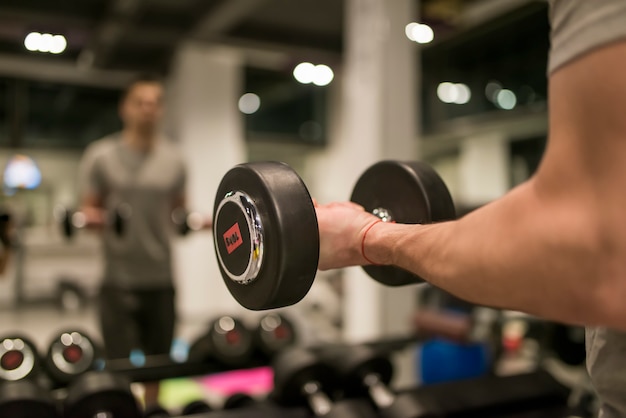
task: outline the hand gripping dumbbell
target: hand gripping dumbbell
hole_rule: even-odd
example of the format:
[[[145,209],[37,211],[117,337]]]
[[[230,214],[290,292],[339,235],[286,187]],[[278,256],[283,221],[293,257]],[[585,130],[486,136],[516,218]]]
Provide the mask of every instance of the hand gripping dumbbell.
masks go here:
[[[78,211],[73,211],[68,208],[57,206],[54,212],[54,217],[60,226],[62,235],[68,240],[72,239],[75,234],[76,230],[80,230],[88,227],[88,221],[85,213]],[[132,214],[132,208],[127,203],[122,203],[113,208],[106,211],[105,227],[111,229],[117,237],[122,237],[126,233],[127,222]]]
[[[274,162],[240,164],[227,172],[218,187],[213,214],[215,249],[221,274],[230,292],[240,304],[249,309],[260,310],[286,306],[296,303],[306,295],[312,284],[317,271],[319,256],[319,234],[315,208],[309,193],[300,177],[286,164]],[[364,172],[355,185],[351,199],[383,221],[408,224],[429,223],[454,219],[455,209],[448,189],[434,170],[424,163],[414,162],[382,161],[374,165]],[[421,278],[394,266],[370,266],[363,267],[372,278],[386,285],[395,286],[422,282]]]
[[[395,395],[388,387],[393,375],[393,367],[388,357],[381,354],[369,347],[361,345],[346,347],[334,347],[321,351],[320,356],[336,370],[342,381],[343,389],[347,397],[367,395],[376,407],[381,417],[386,418],[422,418],[427,416],[423,406],[409,396]]]
[[[275,357],[272,365],[274,373],[274,389],[271,396],[277,403],[286,406],[298,406],[304,404],[308,406],[315,417],[338,418],[366,418],[375,416],[373,410],[362,403],[345,400],[334,402],[330,399],[337,390],[338,377],[331,366],[318,358],[308,350],[297,347],[292,347],[281,352]]]

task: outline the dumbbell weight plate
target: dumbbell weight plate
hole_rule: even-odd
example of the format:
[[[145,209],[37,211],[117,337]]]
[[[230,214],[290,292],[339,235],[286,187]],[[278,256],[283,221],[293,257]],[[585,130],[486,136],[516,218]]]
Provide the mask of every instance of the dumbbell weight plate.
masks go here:
[[[24,337],[19,336],[8,337],[0,338],[0,380],[9,381],[17,381],[31,376],[37,370],[40,360],[34,344]]]
[[[109,417],[140,418],[139,407],[130,387],[130,382],[123,377],[107,372],[91,372],[84,374],[72,381],[68,389],[68,394],[64,402],[64,418],[90,418],[102,415],[102,416]]]
[[[358,180],[353,190],[351,201],[359,204],[369,212],[378,212],[378,216],[382,217],[385,212],[391,216],[391,221],[404,224],[425,224],[455,219],[455,208],[449,192],[444,182],[430,166],[421,162],[382,161],[368,168]],[[363,267],[366,273],[374,279],[388,286],[399,286],[423,282],[422,278],[400,268],[392,266],[378,266],[371,265]]]
[[[191,346],[189,352],[189,360],[201,362],[215,360],[224,366],[233,367],[244,367],[249,363],[253,348],[253,337],[251,331],[244,325],[242,321],[236,318],[228,316],[223,316],[211,322],[208,331],[194,342]]]
[[[317,269],[319,254],[319,234],[315,209],[308,191],[299,176],[286,164],[275,162],[261,162],[234,166],[223,178],[218,188],[213,215],[215,248],[220,270],[229,291],[242,306],[252,310],[270,309],[295,304],[304,297],[312,285]]]
[[[314,354],[307,350],[299,347],[293,347],[282,351],[275,356],[272,362],[272,368],[274,371],[274,389],[271,396],[280,404],[288,406],[296,406],[302,403],[305,397],[303,391],[304,385],[308,382],[317,382],[321,388],[328,393],[334,392],[339,384],[336,373],[329,364],[322,360],[317,358]]]
[[[225,410],[229,410],[243,408],[251,406],[257,402],[251,396],[245,393],[238,392],[231,395],[225,400],[222,409]]]
[[[93,369],[96,358],[96,348],[93,342],[86,334],[76,331],[71,332],[64,332],[54,339],[50,345],[48,351],[46,358],[46,367],[51,377],[57,382],[62,384],[67,383],[77,376],[89,370]]]
[[[255,341],[256,345],[264,355],[271,357],[281,350],[296,343],[296,333],[294,324],[284,316],[276,313],[272,313],[262,317],[259,322],[258,326],[255,330]]]
[[[58,418],[58,413],[53,400],[48,391],[46,391],[33,380],[20,380],[22,381],[0,382],[0,417],[21,418]]]

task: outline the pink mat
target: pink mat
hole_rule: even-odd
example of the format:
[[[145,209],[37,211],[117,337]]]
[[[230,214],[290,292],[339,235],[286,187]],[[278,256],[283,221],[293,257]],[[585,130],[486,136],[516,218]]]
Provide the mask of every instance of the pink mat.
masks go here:
[[[273,387],[273,370],[269,367],[261,367],[259,368],[231,371],[212,375],[198,379],[198,382],[207,390],[219,393],[224,396],[228,396],[237,393],[246,393],[252,395],[263,395],[269,393]]]

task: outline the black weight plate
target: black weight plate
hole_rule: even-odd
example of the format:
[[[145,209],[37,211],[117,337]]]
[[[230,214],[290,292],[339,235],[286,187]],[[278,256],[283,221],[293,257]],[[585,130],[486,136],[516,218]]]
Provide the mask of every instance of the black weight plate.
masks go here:
[[[222,409],[225,410],[230,410],[234,409],[243,408],[254,405],[257,402],[250,395],[243,393],[238,392],[231,395],[225,400]]]
[[[189,359],[193,361],[204,362],[217,361],[221,366],[230,367],[244,367],[249,364],[253,351],[253,338],[252,333],[238,318],[227,316],[223,316],[211,322],[206,333],[202,335],[194,341],[189,350]]]
[[[331,366],[321,359],[316,357],[312,352],[300,347],[293,347],[282,351],[275,356],[272,362],[272,368],[274,372],[274,388],[271,396],[279,403],[285,405],[297,405],[302,404],[305,396],[302,391],[305,384],[311,382],[317,382],[325,393],[333,393],[339,384],[336,373]]]
[[[276,313],[271,313],[261,318],[257,327],[254,332],[254,338],[257,348],[266,356],[270,358],[278,352],[285,348],[294,345],[297,337],[294,324],[284,316]]]
[[[375,374],[379,376],[380,381],[384,384],[389,384],[393,375],[393,367],[389,358],[381,354],[374,349],[363,345],[355,345],[322,351],[321,357],[331,365],[341,377],[343,381],[343,389],[349,396],[365,394],[364,378],[369,374]]]
[[[0,382],[0,417],[21,418],[58,418],[59,415],[53,400],[49,393],[32,380],[21,380],[21,381]]]
[[[212,412],[212,407],[204,401],[200,400],[196,400],[189,403],[183,408],[182,413],[183,416],[187,416],[191,415],[202,414]]]
[[[229,170],[220,183],[216,196],[213,216],[215,249],[221,274],[230,292],[241,305],[252,310],[261,310],[281,307],[295,304],[304,297],[312,285],[317,269],[319,254],[319,234],[315,209],[308,191],[299,176],[286,164],[275,162],[260,162],[239,165]],[[230,202],[223,205],[218,215],[220,205],[230,192],[240,192],[248,196],[255,206],[262,227],[263,241],[263,252],[261,264],[256,278],[243,282],[232,280],[224,267],[230,269],[231,274],[237,274],[246,269],[251,258],[250,235],[243,211]]]
[[[77,376],[88,371],[93,370],[99,352],[98,348],[91,338],[83,332],[79,331],[67,331],[61,333],[53,339],[49,346],[45,361],[46,370],[55,382],[62,384],[66,384]]]
[[[0,337],[0,381],[16,381],[31,377],[37,372],[40,366],[40,359],[39,354],[34,344],[28,338],[18,335],[10,336]]]
[[[64,404],[64,418],[92,418],[101,412],[104,416],[119,418],[140,418],[141,414],[136,400],[130,388],[130,382],[121,376],[106,372],[87,372],[71,382]]]
[[[378,208],[384,208],[391,212],[394,222],[406,224],[425,224],[455,219],[455,208],[449,192],[443,181],[435,171],[427,164],[419,162],[382,161],[368,168],[358,180],[355,186],[350,200],[359,204],[370,212]],[[374,279],[388,286],[399,286],[423,282],[422,278],[398,267],[369,265],[363,267],[367,274]]]

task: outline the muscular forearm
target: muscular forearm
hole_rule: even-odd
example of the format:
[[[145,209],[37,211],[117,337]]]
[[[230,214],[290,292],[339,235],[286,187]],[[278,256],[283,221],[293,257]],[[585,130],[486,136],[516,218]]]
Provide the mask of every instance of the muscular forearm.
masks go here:
[[[472,302],[498,307],[525,311],[551,319],[583,324],[601,324],[625,327],[619,313],[615,312],[612,294],[621,290],[615,287],[617,271],[611,268],[613,257],[603,246],[596,226],[584,201],[574,201],[566,195],[540,196],[533,180],[519,187],[505,197],[472,213],[458,221],[425,226],[385,224],[379,223],[373,227],[366,237],[365,254],[375,262],[393,264],[414,272],[437,286]]]

